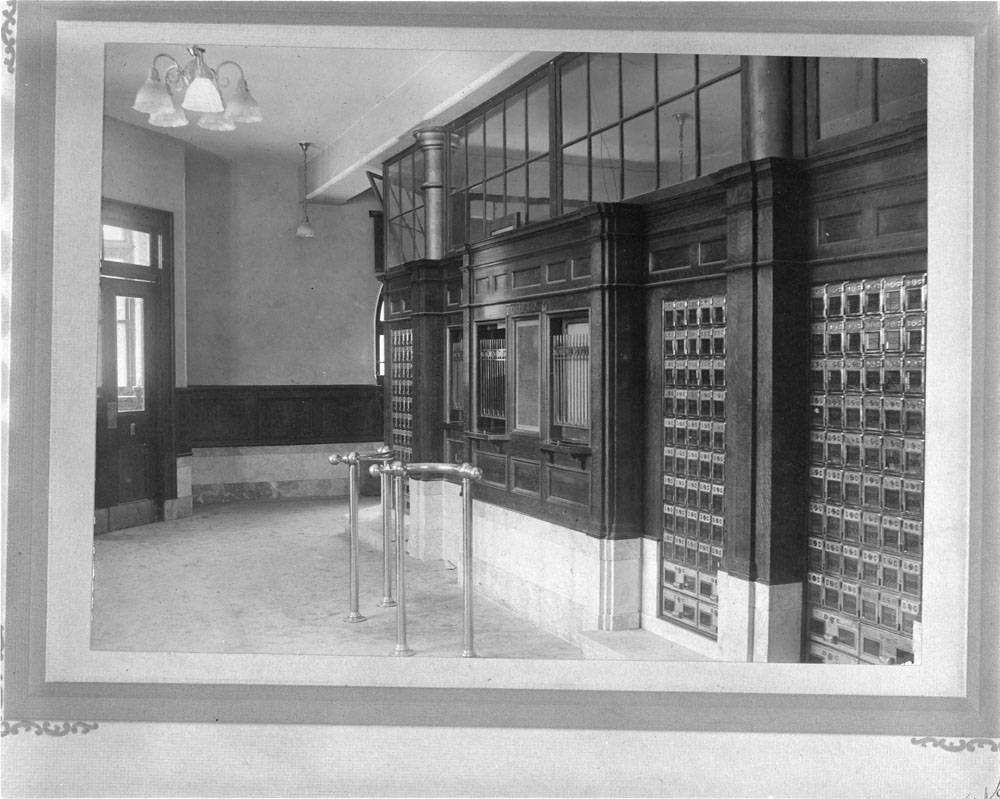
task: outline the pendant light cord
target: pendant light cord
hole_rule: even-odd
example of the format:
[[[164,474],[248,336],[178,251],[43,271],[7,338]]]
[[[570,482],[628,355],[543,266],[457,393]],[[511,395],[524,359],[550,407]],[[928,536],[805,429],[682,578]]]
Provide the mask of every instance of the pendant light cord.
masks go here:
[[[307,150],[311,143],[307,142],[299,142],[301,149],[302,147],[303,159],[303,194],[304,216],[304,221],[309,224],[308,209],[307,182]]]

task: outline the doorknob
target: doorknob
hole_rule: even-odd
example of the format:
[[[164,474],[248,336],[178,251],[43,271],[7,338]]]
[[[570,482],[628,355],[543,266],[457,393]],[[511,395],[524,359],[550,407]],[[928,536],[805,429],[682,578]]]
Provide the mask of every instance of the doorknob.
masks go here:
[[[118,405],[117,401],[112,401],[107,403],[107,425],[108,429],[117,429],[117,413]]]

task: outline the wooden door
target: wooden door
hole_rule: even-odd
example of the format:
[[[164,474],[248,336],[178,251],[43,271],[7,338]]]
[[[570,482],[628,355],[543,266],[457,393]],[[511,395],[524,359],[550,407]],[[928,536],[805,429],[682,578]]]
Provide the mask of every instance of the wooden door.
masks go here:
[[[100,336],[96,433],[95,533],[149,523],[161,519],[163,499],[169,495],[169,470],[166,465],[164,441],[169,441],[170,409],[164,401],[172,387],[169,348],[170,343],[168,305],[164,300],[164,268],[169,266],[165,244],[169,230],[169,215],[106,203],[102,228],[103,247],[100,284]]]

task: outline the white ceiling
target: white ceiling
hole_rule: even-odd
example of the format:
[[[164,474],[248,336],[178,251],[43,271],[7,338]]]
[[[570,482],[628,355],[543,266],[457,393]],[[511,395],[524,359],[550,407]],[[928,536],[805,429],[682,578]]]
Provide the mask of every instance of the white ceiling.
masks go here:
[[[340,203],[368,188],[366,169],[378,170],[382,159],[412,143],[411,131],[424,125],[444,123],[470,109],[555,55],[551,53],[468,52],[419,50],[216,46],[198,41],[206,49],[205,60],[212,67],[231,59],[242,66],[251,92],[262,108],[263,122],[239,125],[233,132],[209,132],[196,126],[196,115],[189,113],[190,125],[170,129],[149,126],[147,116],[130,108],[156,54],[165,52],[183,64],[190,58],[185,49],[191,44],[111,44],[107,46],[105,80],[105,113],[122,121],[179,139],[231,161],[268,158],[287,162],[289,169],[301,169],[302,152],[298,142],[313,142],[309,152],[309,194],[312,201]],[[239,71],[225,66],[219,74],[232,82],[222,92],[227,98],[235,86]],[[162,58],[157,65],[162,76],[170,62]]]

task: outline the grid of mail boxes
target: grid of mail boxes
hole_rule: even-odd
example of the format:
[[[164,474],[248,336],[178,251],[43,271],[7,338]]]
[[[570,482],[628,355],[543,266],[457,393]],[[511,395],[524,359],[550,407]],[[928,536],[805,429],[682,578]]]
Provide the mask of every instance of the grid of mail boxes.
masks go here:
[[[809,512],[806,597],[808,622],[808,662],[889,664],[913,661],[913,626],[920,616],[923,540],[926,313],[926,281],[923,273],[812,286],[811,290],[810,381],[811,398]]]
[[[405,462],[412,450],[413,408],[413,331],[409,329],[391,330],[391,352],[392,356],[391,377],[391,393],[392,447],[399,453],[398,457]]]
[[[661,547],[661,616],[715,638],[718,628],[718,570],[722,561],[724,500],[726,307],[724,295],[683,300],[670,300],[663,302],[663,527]]]

